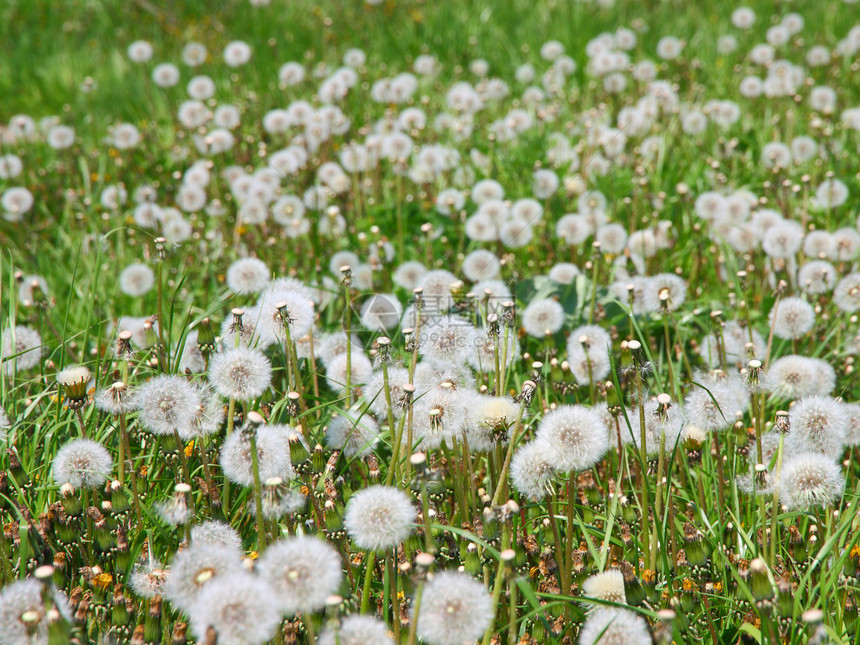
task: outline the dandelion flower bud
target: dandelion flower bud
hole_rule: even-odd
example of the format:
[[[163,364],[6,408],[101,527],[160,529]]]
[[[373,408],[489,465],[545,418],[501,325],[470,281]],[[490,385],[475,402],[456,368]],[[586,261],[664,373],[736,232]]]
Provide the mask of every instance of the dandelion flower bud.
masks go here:
[[[425,585],[417,618],[418,623],[417,630],[419,638],[430,645],[460,645],[478,640],[490,626],[494,617],[492,598],[484,585],[465,574],[445,571],[436,575]]]
[[[366,488],[353,495],[348,502],[344,519],[344,524],[350,536],[358,547],[365,550],[378,551],[396,546],[412,532],[412,526],[416,519],[416,511],[409,497],[397,488],[378,485]]]
[[[87,397],[87,385],[91,376],[90,370],[84,366],[71,366],[57,373],[56,379],[58,384],[63,387],[71,409],[80,409],[86,403]]]
[[[112,471],[113,465],[113,460],[106,448],[96,441],[85,439],[76,439],[67,443],[56,453],[53,463],[53,480],[59,484],[70,483],[75,489],[88,488],[97,488],[103,485]]]
[[[260,575],[276,592],[281,612],[286,615],[313,612],[324,607],[329,596],[337,591],[343,576],[341,560],[337,550],[326,542],[311,536],[304,536],[280,540],[266,549],[259,562]]]

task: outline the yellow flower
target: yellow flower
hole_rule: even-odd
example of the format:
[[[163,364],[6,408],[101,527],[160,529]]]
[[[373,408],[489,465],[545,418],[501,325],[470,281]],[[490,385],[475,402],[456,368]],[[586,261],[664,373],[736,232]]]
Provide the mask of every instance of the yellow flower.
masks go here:
[[[113,579],[111,574],[107,573],[102,573],[92,578],[92,586],[100,589],[104,591],[108,589],[111,585]]]

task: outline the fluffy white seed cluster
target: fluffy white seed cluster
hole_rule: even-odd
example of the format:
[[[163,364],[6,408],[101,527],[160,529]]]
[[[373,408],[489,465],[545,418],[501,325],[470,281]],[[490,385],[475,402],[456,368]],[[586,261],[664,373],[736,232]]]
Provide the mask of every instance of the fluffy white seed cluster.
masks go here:
[[[349,500],[344,518],[344,525],[351,538],[359,548],[371,551],[379,551],[396,546],[409,536],[416,518],[416,511],[409,497],[398,489],[390,486],[374,485],[355,493]]]

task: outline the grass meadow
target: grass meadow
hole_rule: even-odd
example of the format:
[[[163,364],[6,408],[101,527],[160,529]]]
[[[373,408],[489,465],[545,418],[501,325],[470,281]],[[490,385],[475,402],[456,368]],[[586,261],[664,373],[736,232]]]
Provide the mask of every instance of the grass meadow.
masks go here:
[[[709,3],[649,0],[288,1],[6,0],[0,4],[0,628],[0,645],[64,644],[347,645],[608,645],[857,643],[860,600],[860,387],[855,361],[860,348],[860,9],[856,0]]]

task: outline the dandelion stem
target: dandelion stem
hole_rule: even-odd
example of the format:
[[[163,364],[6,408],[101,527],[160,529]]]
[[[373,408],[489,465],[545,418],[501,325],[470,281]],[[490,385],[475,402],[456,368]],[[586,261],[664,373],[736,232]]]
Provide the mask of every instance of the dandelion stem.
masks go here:
[[[364,614],[368,613],[370,602],[370,594],[371,584],[375,562],[375,553],[371,551],[367,554],[365,574],[362,592],[360,613]]]
[[[265,529],[265,520],[263,515],[262,496],[262,489],[259,468],[259,458],[257,448],[257,436],[255,428],[250,435],[250,449],[252,470],[254,486],[254,498],[258,539],[257,548],[258,552],[262,551],[267,544]]]
[[[520,406],[515,424],[509,440],[508,446],[503,464],[499,473],[496,487],[491,504],[491,508],[497,507],[500,501],[502,492],[505,486],[507,476],[507,472],[513,455],[514,448],[517,442],[522,424],[522,420],[526,404],[525,399]]]
[[[770,544],[770,561],[772,566],[776,566],[776,548],[778,541],[778,523],[779,501],[779,490],[776,486],[773,495],[772,508]],[[774,481],[778,481],[781,473],[783,457],[784,434],[780,433],[779,441],[777,449],[777,453],[776,468],[774,474]]]
[[[486,631],[481,645],[490,645],[495,629],[495,618],[497,611],[502,589],[504,585],[506,571],[507,567],[504,558],[500,558],[493,589],[492,595],[491,612],[494,618],[493,621]],[[509,533],[508,523],[505,522],[503,532]]]

